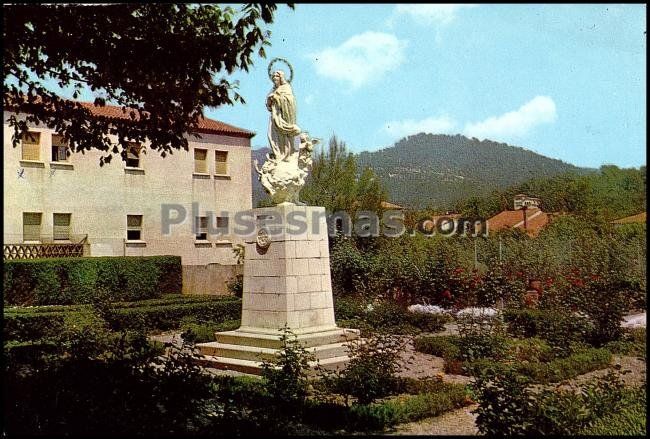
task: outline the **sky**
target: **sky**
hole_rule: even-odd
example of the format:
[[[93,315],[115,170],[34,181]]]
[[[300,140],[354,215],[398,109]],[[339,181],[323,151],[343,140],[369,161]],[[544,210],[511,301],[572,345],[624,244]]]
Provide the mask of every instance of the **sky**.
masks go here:
[[[291,83],[298,106],[298,126],[326,142],[335,133],[353,152],[371,151],[391,146],[399,139],[415,133],[458,134],[512,144],[580,166],[597,167],[608,163],[628,168],[646,164],[646,5],[513,5],[297,4],[294,10],[280,5],[273,24],[269,25],[272,46],[266,48],[267,59],[257,58],[251,71],[228,77],[240,80],[240,91],[247,103],[206,110],[205,115],[258,133],[252,140],[254,148],[265,146],[268,114],[263,102],[272,85],[267,74],[268,62],[277,57],[290,61],[295,75]]]
[[[247,103],[206,109],[204,115],[258,133],[251,141],[254,148],[265,147],[269,114],[263,102],[273,86],[268,76],[268,64],[274,57],[289,60],[295,73],[291,83],[297,102],[299,127],[326,143],[334,133],[354,152],[371,151],[389,147],[402,138],[417,133],[458,134],[516,145],[578,166],[595,167],[611,163],[625,168],[646,165],[646,4],[621,5],[453,4],[297,4],[293,10],[281,4],[271,25],[271,46],[266,48],[267,58],[254,57],[254,65],[249,72],[238,72],[226,78],[239,81],[239,91]],[[80,98],[91,101],[95,98],[87,89]]]

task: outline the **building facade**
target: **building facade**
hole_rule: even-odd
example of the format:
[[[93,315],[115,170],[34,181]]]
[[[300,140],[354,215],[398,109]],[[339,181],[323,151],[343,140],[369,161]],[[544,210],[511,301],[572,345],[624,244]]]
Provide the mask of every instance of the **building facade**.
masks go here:
[[[7,120],[11,113],[4,112],[4,241],[6,258],[8,245],[38,245],[57,243],[83,243],[84,256],[130,256],[179,255],[183,262],[183,293],[220,294],[227,292],[225,282],[240,272],[233,249],[241,241],[231,233],[234,213],[252,208],[250,140],[255,133],[213,120],[203,119],[199,126],[200,140],[189,135],[189,151],[179,150],[163,158],[157,151],[147,150],[147,144],[132,144],[126,162],[118,156],[100,168],[99,160],[104,152],[96,150],[73,154],[53,130],[40,126],[31,128],[16,148],[12,146],[13,128],[9,128]],[[118,107],[92,108],[94,113],[115,113]],[[163,230],[164,217],[170,218],[173,223],[167,231]]]

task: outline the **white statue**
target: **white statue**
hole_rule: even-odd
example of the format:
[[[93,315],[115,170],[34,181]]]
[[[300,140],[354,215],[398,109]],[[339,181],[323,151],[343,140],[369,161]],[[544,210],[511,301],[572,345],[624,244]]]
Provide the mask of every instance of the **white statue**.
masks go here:
[[[273,83],[273,88],[266,98],[266,106],[270,114],[268,132],[268,139],[272,153],[260,169],[256,161],[255,167],[261,183],[276,204],[283,203],[304,204],[299,201],[299,193],[312,166],[312,152],[315,145],[319,143],[318,139],[313,139],[296,124],[296,101],[290,83],[293,76],[291,66],[284,60],[275,58],[269,65],[269,75]],[[271,71],[275,61],[284,61],[291,71],[291,77],[287,80],[282,71]]]

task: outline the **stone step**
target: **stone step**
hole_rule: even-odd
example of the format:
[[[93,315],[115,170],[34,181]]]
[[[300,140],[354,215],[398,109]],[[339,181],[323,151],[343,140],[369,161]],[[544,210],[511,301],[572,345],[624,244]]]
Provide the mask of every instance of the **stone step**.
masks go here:
[[[241,330],[219,332],[214,335],[218,343],[233,345],[250,346],[261,348],[279,349],[283,346],[279,334],[258,333]],[[343,328],[337,328],[335,329],[304,334],[298,334],[296,339],[302,346],[307,348],[321,345],[325,345],[355,340],[359,338],[359,330]]]
[[[277,354],[281,351],[279,349],[263,348],[252,346],[225,344],[217,342],[199,344],[201,355],[231,358],[255,361],[273,360],[277,358]],[[348,354],[347,343],[335,343],[307,348],[306,350],[314,355],[318,359],[325,359],[334,357],[344,356]]]
[[[241,359],[210,356],[204,356],[200,359],[196,360],[198,364],[204,367],[222,370],[230,370],[255,375],[261,375],[262,371],[262,363],[258,361],[245,360]],[[329,370],[333,370],[342,369],[349,360],[349,356],[339,356],[320,360],[318,362],[309,362],[310,368],[309,375],[315,375],[318,371],[314,368],[318,363],[322,369]]]

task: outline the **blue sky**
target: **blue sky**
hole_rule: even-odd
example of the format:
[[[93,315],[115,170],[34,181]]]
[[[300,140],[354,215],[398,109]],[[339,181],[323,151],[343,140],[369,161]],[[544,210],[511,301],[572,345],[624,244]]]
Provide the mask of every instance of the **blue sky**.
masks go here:
[[[384,149],[406,135],[422,132],[460,134],[522,146],[539,153],[581,166],[597,167],[608,162],[627,168],[646,164],[646,6],[640,5],[440,5],[297,4],[294,11],[281,5],[271,27],[272,36],[266,59],[257,59],[255,67],[247,74],[235,74],[247,104],[206,110],[206,116],[256,131],[253,147],[265,146],[268,114],[263,101],[272,86],[267,75],[268,62],[275,57],[288,58],[296,74],[292,84],[298,103],[298,124],[313,136],[327,140],[334,132],[353,151]]]

